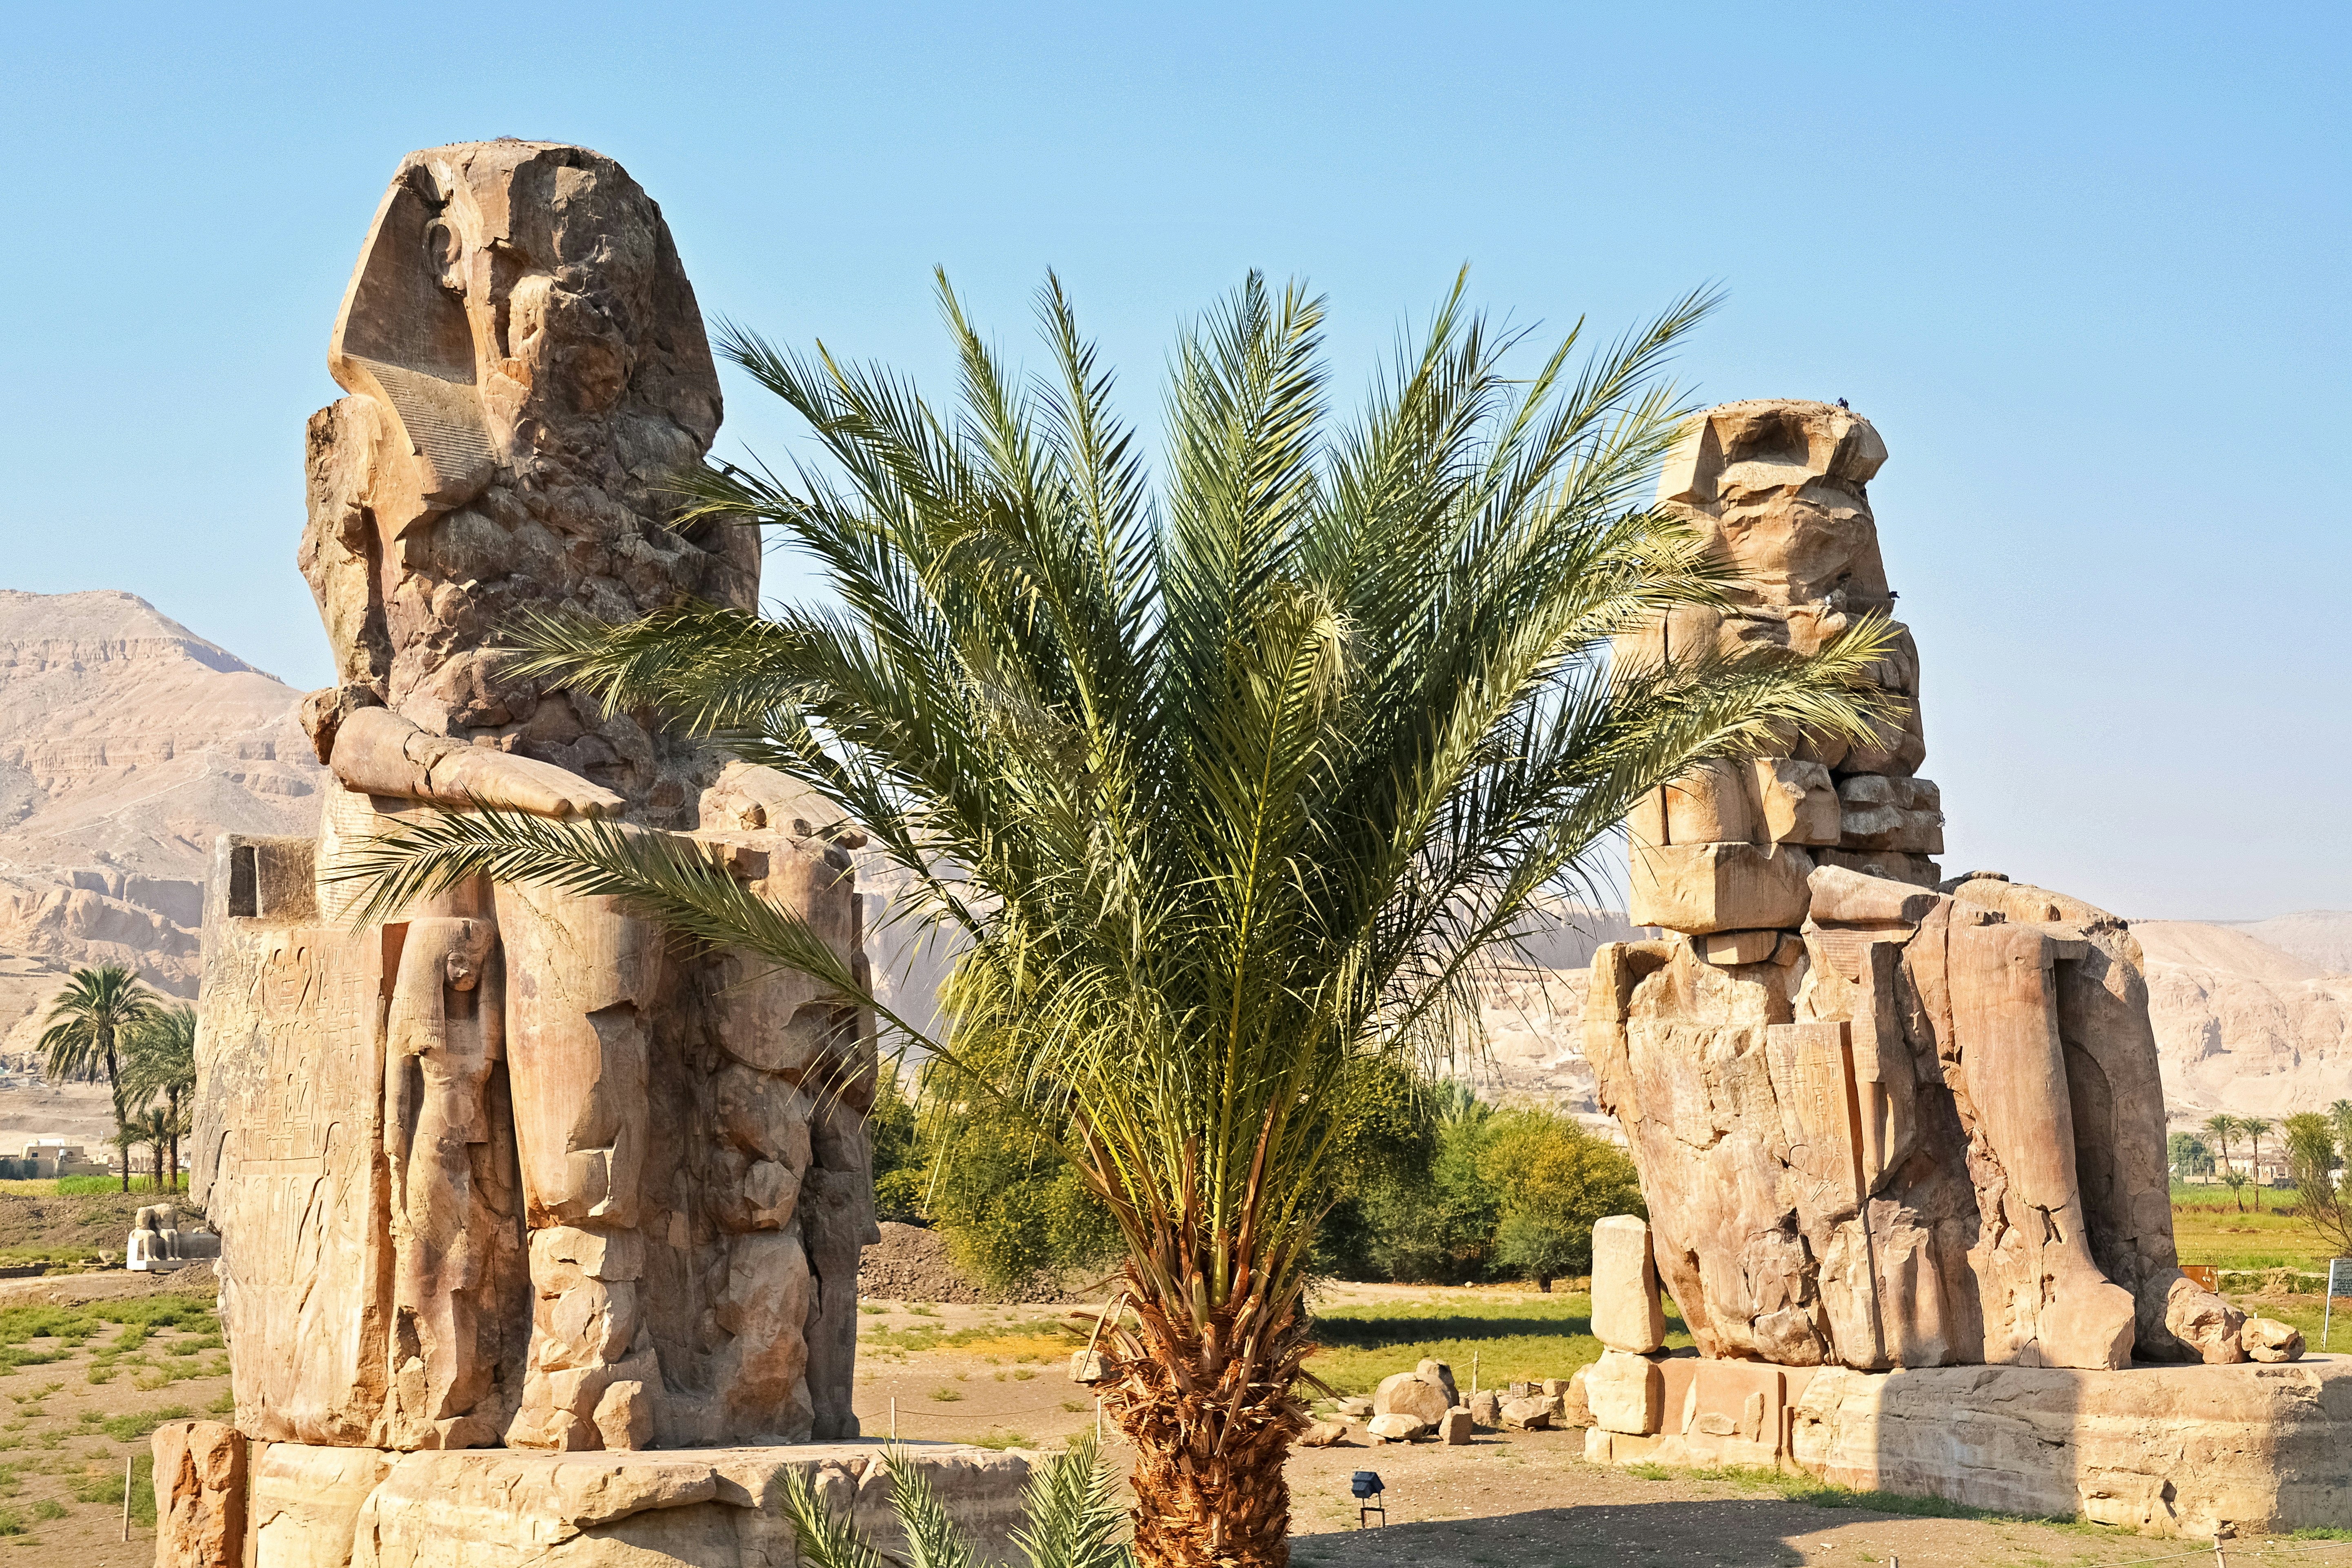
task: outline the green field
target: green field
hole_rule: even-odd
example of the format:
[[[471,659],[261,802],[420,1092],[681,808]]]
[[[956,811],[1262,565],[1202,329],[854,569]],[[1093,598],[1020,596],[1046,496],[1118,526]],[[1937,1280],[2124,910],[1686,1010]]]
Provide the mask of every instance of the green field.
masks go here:
[[[1591,1300],[1585,1293],[1484,1301],[1454,1297],[1440,1300],[1355,1303],[1316,1312],[1313,1331],[1322,1349],[1307,1362],[1307,1372],[1344,1394],[1370,1394],[1381,1379],[1428,1357],[1449,1364],[1462,1391],[1468,1392],[1475,1354],[1480,1387],[1497,1387],[1514,1381],[1568,1377],[1579,1367],[1598,1359],[1601,1346],[1590,1331]],[[1670,1298],[1665,1304],[1667,1346],[1677,1349],[1693,1343]]]
[[[2294,1268],[2316,1271],[2324,1268],[2331,1251],[2310,1224],[2290,1214],[2284,1215],[2266,1207],[2261,1214],[2201,1204],[2185,1205],[2175,1202],[2174,1228],[2179,1258],[2184,1264],[2206,1264],[2227,1269]]]

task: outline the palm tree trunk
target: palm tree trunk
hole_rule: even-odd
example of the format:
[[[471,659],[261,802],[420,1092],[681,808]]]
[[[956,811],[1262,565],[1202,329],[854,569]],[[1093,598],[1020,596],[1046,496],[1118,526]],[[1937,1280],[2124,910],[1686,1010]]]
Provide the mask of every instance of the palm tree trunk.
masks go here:
[[[1299,1363],[1314,1348],[1294,1310],[1278,1322],[1249,1328],[1255,1298],[1211,1313],[1208,1332],[1194,1337],[1181,1326],[1191,1314],[1164,1312],[1131,1269],[1129,1277],[1141,1332],[1108,1336],[1115,1353],[1105,1356],[1104,1409],[1137,1447],[1133,1551],[1141,1568],[1285,1568],[1288,1562],[1289,1493],[1283,1468],[1292,1443],[1307,1424],[1307,1412],[1288,1393]],[[1241,1354],[1221,1354],[1238,1321],[1244,1338]]]
[[[113,1112],[117,1126],[117,1140],[121,1166],[121,1192],[126,1194],[130,1192],[131,1153],[131,1142],[124,1119],[114,1040],[110,1029],[105,1038],[104,1058]]]

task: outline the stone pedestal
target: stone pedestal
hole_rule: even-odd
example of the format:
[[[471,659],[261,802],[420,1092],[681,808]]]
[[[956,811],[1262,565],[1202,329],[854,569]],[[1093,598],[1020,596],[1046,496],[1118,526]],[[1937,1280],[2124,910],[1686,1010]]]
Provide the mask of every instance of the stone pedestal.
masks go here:
[[[904,1554],[877,1444],[854,1443],[631,1452],[534,1452],[502,1448],[415,1452],[255,1442],[238,1496],[215,1488],[202,1510],[173,1508],[166,1519],[201,1512],[213,1525],[201,1538],[159,1547],[159,1563],[213,1565],[220,1539],[243,1539],[246,1568],[503,1568],[525,1561],[549,1568],[628,1563],[635,1568],[796,1568],[800,1557],[782,1499],[787,1472],[808,1474],[831,1509],[847,1512],[883,1552]],[[1026,1454],[941,1444],[905,1444],[903,1457],[919,1470],[984,1562],[1008,1561],[1032,1461]]]
[[[2340,1524],[2352,1515],[2352,1358],[2319,1356],[2287,1364],[2137,1365],[2119,1372],[1971,1365],[1875,1373],[1706,1359],[1686,1355],[1655,1358],[1666,1397],[1656,1430],[1633,1435],[1596,1426],[1586,1433],[1586,1458],[1601,1463],[1782,1467],[1858,1489],[1934,1496],[1973,1507],[2032,1515],[2074,1516],[2156,1533],[2206,1537],[2227,1528],[2276,1531]]]

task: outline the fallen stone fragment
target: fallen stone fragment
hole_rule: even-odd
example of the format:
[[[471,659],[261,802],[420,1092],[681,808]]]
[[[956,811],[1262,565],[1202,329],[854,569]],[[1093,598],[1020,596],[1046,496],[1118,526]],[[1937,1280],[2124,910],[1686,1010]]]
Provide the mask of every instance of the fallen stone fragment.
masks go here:
[[[1586,1394],[1589,1367],[1580,1369],[1570,1380],[1566,1392],[1560,1396],[1562,1408],[1559,1419],[1563,1426],[1577,1428],[1590,1428],[1595,1424]]]
[[[1369,1419],[1375,1412],[1373,1400],[1360,1396],[1351,1396],[1339,1400],[1337,1407],[1341,1416],[1359,1421]]]
[[[2241,1333],[2242,1346],[2253,1361],[2266,1363],[2282,1363],[2298,1361],[2305,1352],[2305,1338],[2300,1331],[2282,1321],[2258,1317],[2247,1321]]]
[[[1449,1411],[1439,1425],[1439,1434],[1444,1443],[1450,1446],[1463,1446],[1471,1443],[1474,1424],[1472,1415],[1466,1407],[1458,1407]]]
[[[246,1511],[247,1443],[233,1426],[214,1421],[173,1421],[158,1426],[152,1438],[157,1523],[156,1568],[236,1568],[242,1560]]]
[[[1543,1430],[1550,1427],[1553,1417],[1550,1399],[1538,1395],[1530,1397],[1513,1399],[1503,1404],[1500,1410],[1500,1426],[1509,1430]]]
[[[1448,1379],[1444,1382],[1416,1371],[1391,1375],[1380,1383],[1371,1404],[1376,1415],[1402,1415],[1412,1417],[1425,1426],[1434,1426],[1455,1403]]]
[[[1471,1394],[1467,1407],[1476,1426],[1491,1429],[1499,1425],[1502,1398],[1495,1390],[1483,1390]]]
[[[1349,1429],[1347,1422],[1340,1420],[1326,1420],[1313,1423],[1299,1436],[1297,1441],[1300,1446],[1311,1447],[1322,1447],[1344,1445]]]
[[[1383,1414],[1372,1416],[1366,1427],[1371,1436],[1386,1441],[1408,1441],[1426,1435],[1433,1429],[1434,1423],[1418,1419],[1412,1415],[1402,1414]]]

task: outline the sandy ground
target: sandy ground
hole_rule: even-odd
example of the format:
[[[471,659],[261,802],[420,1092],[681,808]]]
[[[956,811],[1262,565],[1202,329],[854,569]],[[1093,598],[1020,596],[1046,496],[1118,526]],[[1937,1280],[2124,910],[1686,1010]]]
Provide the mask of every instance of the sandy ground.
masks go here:
[[[1685,1477],[1653,1479],[1581,1462],[1581,1433],[1483,1434],[1467,1448],[1425,1444],[1299,1451],[1290,1462],[1295,1559],[1304,1567],[1617,1568],[1621,1565],[1841,1565],[1900,1562],[1906,1568],[2049,1568],[2167,1561],[2203,1568],[2211,1548],[2084,1526],[1912,1518],[1857,1509],[1825,1509],[1724,1481]],[[79,1568],[143,1568],[154,1559],[152,1529],[138,1526],[121,1542],[119,1485],[124,1458],[146,1452],[145,1439],[116,1440],[101,1426],[106,1419],[176,1408],[201,1415],[226,1394],[220,1356],[191,1333],[162,1330],[103,1384],[88,1382],[89,1363],[114,1333],[110,1329],[67,1359],[0,1375],[0,1507],[22,1531],[0,1536],[0,1564],[68,1562]],[[1038,1331],[1053,1310],[1028,1307],[937,1307],[869,1301],[856,1404],[867,1435],[887,1435],[893,1407],[901,1436],[1052,1447],[1095,1421],[1089,1392],[1066,1381],[1064,1344]],[[209,1270],[163,1282],[107,1273],[0,1284],[0,1308],[193,1287],[209,1296]],[[2352,1542],[2230,1542],[2229,1563],[2352,1564]],[[1360,1532],[1348,1479],[1357,1468],[1376,1469],[1386,1483],[1387,1526]],[[984,1342],[956,1349],[906,1350],[891,1341],[925,1328],[995,1331]],[[175,1369],[198,1373],[159,1384]],[[1114,1434],[1112,1461],[1125,1461]]]

